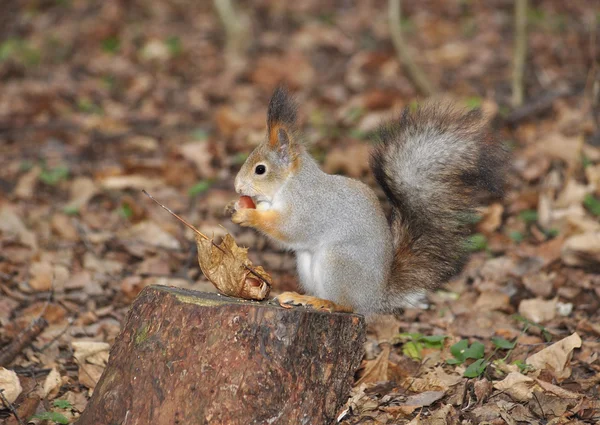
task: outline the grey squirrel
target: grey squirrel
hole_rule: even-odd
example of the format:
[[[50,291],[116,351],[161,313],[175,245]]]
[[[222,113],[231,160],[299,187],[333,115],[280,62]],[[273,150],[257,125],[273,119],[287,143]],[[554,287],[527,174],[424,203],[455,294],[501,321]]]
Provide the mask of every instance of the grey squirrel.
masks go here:
[[[253,200],[257,208],[246,208],[238,201],[232,219],[234,223],[255,228],[295,252],[300,285],[308,295],[286,292],[276,297],[282,306],[303,305],[335,311],[354,311],[362,313],[389,313],[416,302],[428,290],[434,289],[460,271],[466,259],[466,238],[477,197],[483,190],[499,196],[502,191],[506,152],[491,136],[479,111],[461,111],[448,102],[426,103],[413,111],[405,110],[400,119],[382,126],[378,133],[380,141],[372,153],[371,168],[392,206],[391,218],[387,219],[375,194],[368,186],[356,180],[323,172],[300,141],[296,123],[296,104],[281,86],[273,94],[268,107],[266,140],[250,154],[235,179],[236,192]]]

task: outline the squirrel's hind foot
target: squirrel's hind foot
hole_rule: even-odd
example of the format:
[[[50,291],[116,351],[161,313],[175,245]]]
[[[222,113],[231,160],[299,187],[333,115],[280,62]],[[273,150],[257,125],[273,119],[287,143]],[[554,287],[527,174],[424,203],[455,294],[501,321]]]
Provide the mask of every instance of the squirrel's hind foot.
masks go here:
[[[331,312],[351,312],[353,311],[351,307],[343,306],[337,304],[331,301],[312,296],[302,295],[295,292],[284,292],[275,298],[282,308],[292,308],[292,306],[303,306],[312,308],[325,310]]]

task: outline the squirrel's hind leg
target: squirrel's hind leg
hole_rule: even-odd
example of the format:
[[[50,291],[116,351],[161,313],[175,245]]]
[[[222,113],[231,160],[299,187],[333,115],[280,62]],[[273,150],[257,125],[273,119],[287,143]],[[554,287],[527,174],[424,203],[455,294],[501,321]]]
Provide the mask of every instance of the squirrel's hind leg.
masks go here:
[[[351,307],[339,305],[331,301],[312,296],[302,295],[295,292],[285,292],[276,297],[276,299],[283,308],[292,308],[292,306],[304,306],[316,309],[323,309],[332,312],[352,312],[353,310]]]

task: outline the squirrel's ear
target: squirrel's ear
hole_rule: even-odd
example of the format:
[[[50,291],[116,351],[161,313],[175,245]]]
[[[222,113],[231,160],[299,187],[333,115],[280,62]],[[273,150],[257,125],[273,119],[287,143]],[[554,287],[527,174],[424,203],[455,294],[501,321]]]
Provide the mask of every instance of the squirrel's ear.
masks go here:
[[[293,142],[288,133],[282,126],[277,129],[276,139],[277,141],[274,147],[276,150],[281,160],[286,164],[291,162],[293,155]]]

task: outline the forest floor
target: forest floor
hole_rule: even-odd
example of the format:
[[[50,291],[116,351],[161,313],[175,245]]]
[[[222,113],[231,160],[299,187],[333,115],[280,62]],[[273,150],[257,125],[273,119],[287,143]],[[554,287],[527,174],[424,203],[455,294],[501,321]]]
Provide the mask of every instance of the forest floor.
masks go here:
[[[22,419],[67,423],[79,416],[96,384],[129,306],[143,286],[158,284],[214,291],[199,271],[193,234],[140,193],[145,189],[207,234],[219,237],[228,229],[240,244],[250,248],[252,259],[274,275],[275,292],[295,289],[294,258],[255,233],[232,224],[222,210],[235,197],[233,178],[252,147],[264,139],[267,100],[280,79],[286,81],[299,101],[301,124],[312,153],[327,171],[355,177],[375,186],[368,165],[371,132],[421,97],[399,63],[388,30],[386,1],[299,1],[286,3],[264,0],[244,2],[245,33],[226,44],[223,28],[208,2],[160,1],[11,0],[0,5],[0,348],[15,340],[41,315],[49,325],[4,366],[15,374],[0,369],[6,396],[20,384],[23,391],[13,404]],[[348,403],[339,413],[342,424],[453,424],[457,423],[526,424],[597,423],[600,419],[600,118],[598,112],[598,16],[590,1],[533,1],[527,15],[529,28],[524,107],[510,107],[514,26],[512,1],[478,2],[430,0],[406,3],[401,25],[412,56],[440,92],[449,93],[467,108],[481,107],[490,118],[496,136],[513,150],[506,198],[483,207],[470,244],[473,253],[465,271],[429,297],[429,309],[408,309],[400,316],[371,323],[364,359]],[[18,422],[0,402],[0,421]]]

